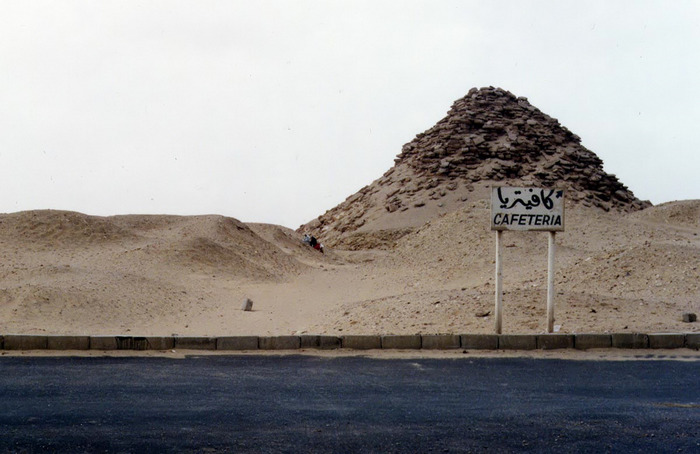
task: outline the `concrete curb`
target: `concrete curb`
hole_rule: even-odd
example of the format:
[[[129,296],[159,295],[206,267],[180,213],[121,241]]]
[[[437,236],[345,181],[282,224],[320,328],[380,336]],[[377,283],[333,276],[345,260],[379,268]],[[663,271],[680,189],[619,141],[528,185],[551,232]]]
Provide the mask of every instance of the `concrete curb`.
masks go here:
[[[521,334],[517,334],[513,335],[499,335],[499,349],[510,350],[532,350],[537,348],[537,335]]]
[[[88,350],[90,347],[90,336],[47,336],[47,349],[52,350]]]
[[[649,343],[649,348],[656,349],[668,349],[683,348],[685,345],[685,341],[686,337],[684,334],[672,333],[657,333],[648,335]]]
[[[90,350],[116,350],[118,346],[116,340],[116,336],[90,336]]]
[[[612,342],[611,335],[607,334],[575,334],[574,337],[574,348],[584,350],[595,348],[612,348]]]
[[[153,350],[172,350],[175,346],[175,339],[172,337],[146,337],[146,349]]]
[[[216,349],[219,350],[257,350],[259,347],[259,339],[255,336],[231,336],[229,337],[223,337],[217,338]]]
[[[476,334],[465,334],[460,336],[461,347],[465,349],[488,350],[497,350],[499,345],[499,336],[495,334],[491,335],[487,334],[486,335]]]
[[[174,337],[174,348],[179,349],[209,350],[216,350],[217,338],[205,337]]]
[[[686,348],[698,350],[700,350],[700,333],[690,333],[686,334],[686,340],[685,344]]]
[[[46,350],[48,346],[48,337],[40,335],[5,335],[4,338],[3,348],[6,350]]]
[[[574,334],[544,334],[542,335],[537,335],[537,349],[570,349],[574,347]]]
[[[442,350],[447,349],[457,349],[461,347],[461,339],[459,335],[439,334],[435,335],[422,335],[422,349],[438,349]]]
[[[381,336],[365,335],[347,335],[341,337],[341,348],[356,349],[362,350],[373,349],[381,349]]]
[[[649,347],[649,335],[642,333],[611,333],[612,347],[616,348],[633,349],[641,349]]]
[[[381,345],[382,349],[420,349],[422,344],[421,335],[387,335],[381,337]]]
[[[700,350],[700,333],[664,333],[558,334],[472,334],[378,335],[347,335],[339,337],[330,335],[272,336],[233,336],[211,337],[168,336],[74,335],[32,335],[10,334],[0,335],[0,350],[165,350],[180,349],[229,351],[258,350],[338,349],[435,350],[459,349],[492,350],[575,349],[583,350],[597,348],[650,349],[673,349],[684,348]]]
[[[263,350],[290,350],[299,349],[301,340],[299,336],[272,336],[268,337],[259,337],[259,348]]]
[[[336,349],[341,348],[341,338],[336,336],[322,335],[301,335],[300,338],[300,348]]]
[[[142,350],[145,346],[145,338],[136,337],[137,341],[133,336],[115,336],[118,351],[119,350]]]

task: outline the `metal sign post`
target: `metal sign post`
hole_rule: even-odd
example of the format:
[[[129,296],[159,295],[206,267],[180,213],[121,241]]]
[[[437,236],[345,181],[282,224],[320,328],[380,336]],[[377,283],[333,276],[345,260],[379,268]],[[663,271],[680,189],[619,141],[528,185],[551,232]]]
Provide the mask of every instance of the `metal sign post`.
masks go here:
[[[495,331],[496,334],[501,334],[502,328],[502,255],[501,251],[502,231],[498,230],[496,233],[496,260],[495,265],[496,269],[495,274]]]
[[[554,317],[554,300],[555,296],[554,291],[554,272],[555,250],[555,238],[556,232],[550,230],[548,237],[548,267],[547,290],[547,333],[553,333]]]
[[[549,231],[548,248],[547,307],[547,332],[552,334],[554,321],[554,281],[555,237],[556,231],[564,231],[564,194],[563,190],[536,188],[508,187],[493,187],[491,197],[491,229],[496,231],[495,312],[495,334],[502,334],[502,232],[506,230],[527,231]]]

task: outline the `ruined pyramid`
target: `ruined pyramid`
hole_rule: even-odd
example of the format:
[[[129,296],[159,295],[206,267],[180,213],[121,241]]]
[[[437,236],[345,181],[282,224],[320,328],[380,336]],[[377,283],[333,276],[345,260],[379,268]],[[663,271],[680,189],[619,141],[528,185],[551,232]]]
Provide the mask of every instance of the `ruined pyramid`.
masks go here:
[[[395,160],[395,165],[382,176],[318,218],[300,227],[298,231],[312,233],[331,247],[353,249],[390,247],[395,240],[419,227],[429,220],[472,203],[486,203],[490,187],[495,185],[550,187],[565,190],[567,204],[579,204],[607,211],[614,210],[626,212],[636,211],[652,205],[647,201],[641,201],[613,175],[603,171],[603,162],[592,152],[581,145],[581,139],[557,121],[530,104],[526,98],[520,97],[500,88],[472,88],[466,96],[454,102],[446,117],[405,145]]]

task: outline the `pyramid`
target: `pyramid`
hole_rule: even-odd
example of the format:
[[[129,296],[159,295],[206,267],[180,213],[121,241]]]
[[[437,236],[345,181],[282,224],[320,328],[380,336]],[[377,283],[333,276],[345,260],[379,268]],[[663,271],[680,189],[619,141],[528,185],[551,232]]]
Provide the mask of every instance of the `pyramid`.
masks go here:
[[[488,200],[490,187],[494,185],[548,187],[566,190],[566,203],[591,207],[606,211],[632,212],[651,206],[650,202],[640,200],[614,176],[603,171],[603,161],[580,143],[581,139],[557,121],[530,104],[527,98],[520,97],[500,88],[472,88],[465,97],[455,101],[445,117],[404,145],[393,166],[381,177],[321,216],[297,229],[313,234],[332,247],[354,249],[391,247],[395,240],[419,227],[433,218],[475,203],[484,204]]]

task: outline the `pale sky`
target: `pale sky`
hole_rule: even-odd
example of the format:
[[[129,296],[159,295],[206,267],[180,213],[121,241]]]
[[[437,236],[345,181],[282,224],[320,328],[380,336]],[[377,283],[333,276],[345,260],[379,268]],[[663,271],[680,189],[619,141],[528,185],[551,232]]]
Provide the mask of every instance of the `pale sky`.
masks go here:
[[[393,1],[260,1],[57,1],[1,0],[0,13],[0,213],[37,209],[72,210],[94,215],[131,214],[221,214],[249,222],[268,222],[295,228],[325,212],[383,174],[406,143],[444,117],[452,103],[474,87],[497,86],[523,97],[581,137],[582,144],[602,158],[606,172],[614,174],[640,198],[655,202],[700,198],[700,1]]]

